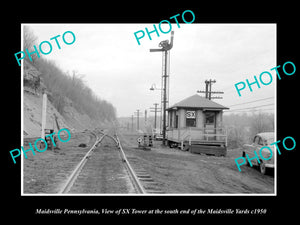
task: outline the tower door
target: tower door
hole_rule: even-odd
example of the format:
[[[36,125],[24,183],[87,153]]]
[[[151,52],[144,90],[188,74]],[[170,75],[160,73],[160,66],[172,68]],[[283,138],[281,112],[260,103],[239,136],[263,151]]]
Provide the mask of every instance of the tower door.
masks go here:
[[[208,134],[208,140],[216,140],[216,136],[212,134],[216,134],[216,112],[212,111],[206,111],[205,114],[205,122],[204,126],[205,130],[205,133]]]

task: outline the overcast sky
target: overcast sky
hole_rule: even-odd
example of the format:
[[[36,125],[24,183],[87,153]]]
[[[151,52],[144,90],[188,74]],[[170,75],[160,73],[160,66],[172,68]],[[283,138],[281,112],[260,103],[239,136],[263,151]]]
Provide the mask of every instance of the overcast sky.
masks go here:
[[[265,109],[271,112],[274,107],[269,105],[275,102],[275,89],[276,85],[275,72],[269,70],[276,66],[276,24],[181,24],[179,29],[176,24],[172,24],[174,35],[174,45],[171,51],[170,70],[170,105],[192,95],[196,94],[197,90],[205,90],[205,79],[215,79],[216,83],[212,84],[212,91],[224,91],[223,98],[213,100],[232,109],[230,110],[258,106],[262,106],[254,109]],[[134,32],[147,29],[152,30],[154,24],[25,24],[31,27],[38,39],[38,43],[45,41],[53,42],[53,51],[48,55],[42,55],[46,58],[54,60],[63,71],[76,71],[80,74],[84,74],[84,80],[97,96],[110,102],[116,107],[118,116],[130,116],[138,109],[143,111],[152,107],[155,102],[160,103],[160,91],[149,91],[151,86],[154,82],[159,89],[161,85],[162,65],[162,52],[150,53],[149,48],[157,48],[160,41],[170,39],[170,33],[166,34],[160,33],[160,38],[153,32],[151,41],[147,36],[140,40],[141,45],[138,44],[134,36]],[[270,71],[273,75],[273,83],[267,86],[261,85],[260,90],[253,84],[253,93],[247,88],[241,92],[243,96],[239,97],[234,87],[234,83],[247,80],[254,81],[253,75],[259,76],[262,71]],[[58,50],[54,40],[50,41],[53,36],[61,35],[66,31],[72,31],[77,38],[73,45],[66,45],[60,40],[61,49]],[[269,98],[261,101],[230,107],[232,105]]]

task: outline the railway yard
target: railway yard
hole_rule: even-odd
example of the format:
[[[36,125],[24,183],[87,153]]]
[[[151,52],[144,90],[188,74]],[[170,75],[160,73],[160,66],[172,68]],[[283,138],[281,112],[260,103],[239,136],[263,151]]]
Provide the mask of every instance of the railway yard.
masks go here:
[[[60,144],[60,149],[48,150],[42,153],[38,153],[34,156],[28,154],[28,159],[23,159],[23,194],[30,194],[103,194],[153,194],[157,195],[172,194],[274,194],[274,175],[261,175],[258,170],[248,167],[239,172],[233,159],[241,155],[240,149],[228,149],[226,157],[219,157],[202,154],[191,154],[190,152],[182,151],[177,148],[171,148],[161,145],[161,141],[154,141],[151,150],[142,150],[137,147],[138,134],[120,133],[117,139],[111,132],[104,136],[102,132],[86,130],[82,132],[73,133],[70,142]],[[86,163],[81,165],[79,171],[75,171],[84,158]],[[24,140],[24,146],[31,140]],[[67,183],[71,180],[70,185],[66,188]],[[126,165],[127,160],[131,168]],[[132,175],[130,170],[134,171]]]

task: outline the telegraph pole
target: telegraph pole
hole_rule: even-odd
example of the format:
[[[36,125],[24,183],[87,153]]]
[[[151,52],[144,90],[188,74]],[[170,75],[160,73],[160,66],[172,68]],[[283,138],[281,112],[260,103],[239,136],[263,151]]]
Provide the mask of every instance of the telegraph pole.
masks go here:
[[[133,125],[134,121],[133,123],[134,119],[134,115],[132,115],[131,118],[131,130],[133,133]]]
[[[212,97],[211,94],[224,94],[224,92],[218,91],[211,91],[212,87],[211,89],[212,83],[216,83],[216,80],[211,80],[211,79],[209,80],[205,80],[205,84],[206,86],[205,91],[199,91],[198,89],[197,93],[205,93],[205,98],[210,99],[208,100],[215,99],[222,99],[222,97],[218,96]]]
[[[156,129],[157,116],[157,112],[160,112],[159,110],[161,109],[156,107],[158,106],[158,103],[154,103],[155,108],[154,106],[154,108],[150,108],[150,110],[154,110],[155,111],[151,111],[149,112],[154,112],[154,129]]]
[[[212,83],[215,83],[217,81],[215,80],[211,80],[210,78],[209,83],[209,100],[211,100],[211,93],[212,93],[211,89]]]
[[[139,112],[140,110],[138,108],[137,113],[137,131],[139,131]]]
[[[205,93],[205,98],[208,98],[208,91],[209,81],[207,80],[205,80],[205,86],[206,84]]]

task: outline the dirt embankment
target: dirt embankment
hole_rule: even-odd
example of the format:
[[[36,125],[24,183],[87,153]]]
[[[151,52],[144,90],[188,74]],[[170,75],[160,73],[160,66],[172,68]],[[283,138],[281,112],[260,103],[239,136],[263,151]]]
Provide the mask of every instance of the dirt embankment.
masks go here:
[[[46,128],[51,129],[58,130],[55,120],[54,113],[57,117],[57,120],[60,128],[68,128],[71,132],[86,130],[84,129],[89,129],[93,130],[97,126],[101,127],[101,123],[99,121],[95,121],[91,119],[86,115],[79,113],[72,105],[71,101],[66,101],[66,105],[64,107],[64,112],[61,114],[59,113],[48,99],[47,102],[47,111]],[[28,91],[24,91],[23,98],[23,130],[24,138],[40,137],[41,133],[42,109],[42,93],[35,93]]]
[[[166,193],[179,194],[207,194],[211,193],[224,194],[258,194],[256,193],[270,194],[274,193],[274,176],[260,174],[259,171],[253,168],[242,166],[242,171],[239,172],[234,160],[236,157],[240,157],[241,153],[240,149],[228,149],[226,157],[218,157],[199,154],[193,154],[189,152],[184,152],[180,150],[161,146],[161,142],[154,142],[154,147],[149,151],[145,151],[137,149],[137,136],[122,135],[123,145],[127,155],[138,159],[139,165],[146,170],[156,182],[160,183]]]

